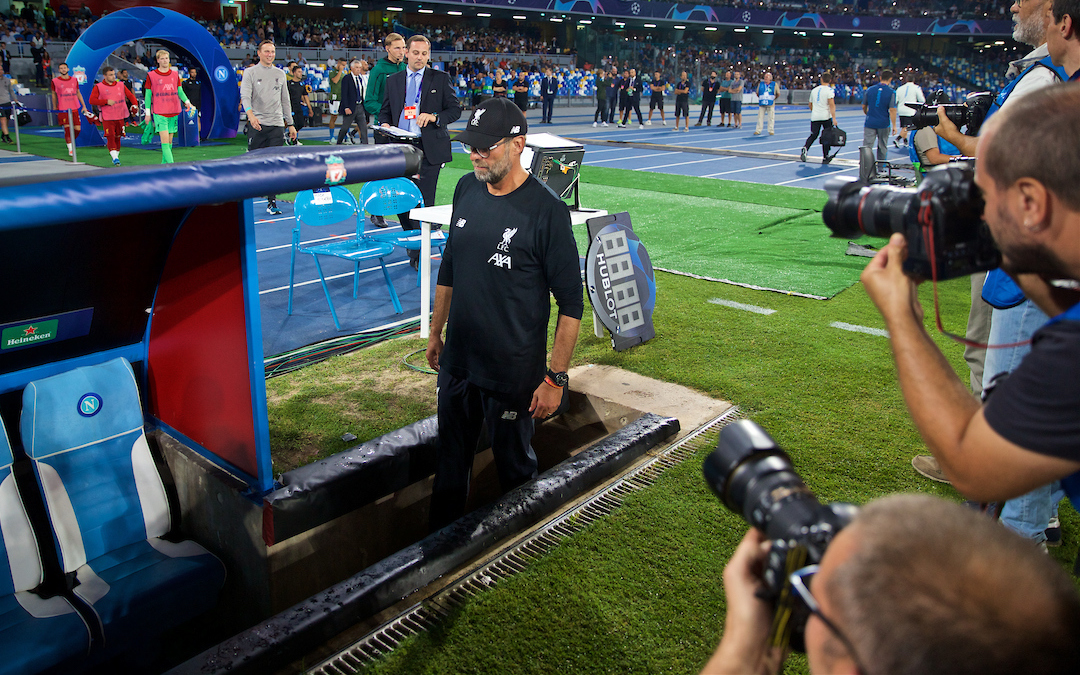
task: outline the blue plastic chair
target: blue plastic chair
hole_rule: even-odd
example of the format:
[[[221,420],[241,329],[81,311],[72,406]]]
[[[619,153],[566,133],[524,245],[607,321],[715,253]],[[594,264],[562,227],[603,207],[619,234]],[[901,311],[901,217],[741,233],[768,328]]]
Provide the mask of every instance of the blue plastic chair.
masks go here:
[[[353,299],[358,296],[360,261],[378,258],[396,314],[402,313],[402,306],[387,270],[384,258],[394,252],[392,243],[376,241],[364,234],[365,219],[358,210],[356,202],[351,193],[343,187],[334,186],[327,189],[320,189],[318,201],[315,192],[308,190],[299,192],[293,205],[297,224],[293,231],[288,306],[288,315],[292,315],[296,253],[310,254],[314,259],[335,326],[340,331],[341,325],[330,295],[324,274],[318,256],[329,256],[351,261],[354,265]],[[301,246],[300,233],[302,225],[317,227],[340,223],[354,219],[356,223],[356,233],[354,237],[305,246]]]
[[[396,178],[384,180],[372,181],[365,184],[361,191],[359,200],[361,210],[376,216],[399,215],[423,204],[423,197],[417,185],[407,178]],[[376,233],[370,235],[371,240],[388,243],[407,250],[419,251],[421,247],[421,236],[419,231],[392,232]],[[446,234],[440,230],[431,233],[431,245],[441,253],[446,246]],[[417,275],[417,286],[421,285],[419,269]]]

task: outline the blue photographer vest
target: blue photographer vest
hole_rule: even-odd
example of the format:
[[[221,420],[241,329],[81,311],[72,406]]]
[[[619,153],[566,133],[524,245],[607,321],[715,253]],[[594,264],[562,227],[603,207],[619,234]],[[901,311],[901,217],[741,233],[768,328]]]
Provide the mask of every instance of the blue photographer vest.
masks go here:
[[[915,136],[919,130],[912,130],[909,135],[909,156],[913,164],[920,173],[926,173],[922,166],[915,145]],[[938,149],[942,154],[959,156],[963,154],[956,146],[939,136],[938,135],[937,140]]]
[[[1080,471],[1061,479],[1061,484],[1062,488],[1075,508],[1080,509]],[[1080,302],[1070,308],[1065,312],[1053,318],[1046,324],[1047,326],[1060,321],[1075,321],[1080,322]]]
[[[1006,309],[1018,305],[1024,301],[1025,297],[1022,291],[1006,273],[999,268],[988,272],[983,286],[982,293],[982,299],[996,309]],[[1035,68],[1040,67],[1048,68],[1056,74],[1060,80],[1064,81],[1068,79],[1063,68],[1053,64],[1052,59],[1048,56],[1032,64],[1001,90],[987,113],[986,119],[998,111],[1005,103],[1009,96],[1020,81]]]

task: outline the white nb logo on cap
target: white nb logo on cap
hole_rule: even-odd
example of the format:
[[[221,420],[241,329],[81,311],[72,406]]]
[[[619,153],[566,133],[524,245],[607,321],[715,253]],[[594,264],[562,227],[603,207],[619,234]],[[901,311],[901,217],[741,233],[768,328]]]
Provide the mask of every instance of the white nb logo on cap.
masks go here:
[[[511,128],[510,133],[512,134],[516,134],[520,132],[520,125],[516,125]]]

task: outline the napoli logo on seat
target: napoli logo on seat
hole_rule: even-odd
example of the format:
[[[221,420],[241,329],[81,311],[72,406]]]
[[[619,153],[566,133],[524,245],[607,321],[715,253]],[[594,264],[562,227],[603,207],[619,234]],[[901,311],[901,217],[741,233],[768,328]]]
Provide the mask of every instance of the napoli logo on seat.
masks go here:
[[[79,399],[78,406],[78,411],[81,416],[88,417],[92,417],[99,413],[102,407],[102,399],[98,394],[91,392],[84,395]]]

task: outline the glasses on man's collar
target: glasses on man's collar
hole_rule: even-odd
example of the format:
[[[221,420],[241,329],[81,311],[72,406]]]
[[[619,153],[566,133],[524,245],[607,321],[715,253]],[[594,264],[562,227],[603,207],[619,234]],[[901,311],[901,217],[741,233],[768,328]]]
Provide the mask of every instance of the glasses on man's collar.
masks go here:
[[[461,146],[466,153],[470,155],[474,153],[484,159],[488,158],[493,151],[500,146],[512,140],[511,138],[506,138],[491,146],[484,148],[480,148],[461,142]]]
[[[846,648],[859,673],[864,675],[868,672],[863,666],[852,643],[837,626],[834,622],[829,619],[822,613],[820,605],[811,592],[809,587],[814,576],[818,571],[819,565],[809,565],[797,570],[789,575],[790,586],[797,598],[802,602],[809,612],[821,620]]]

